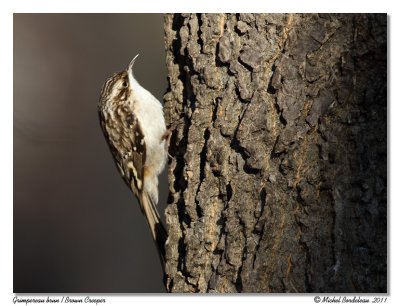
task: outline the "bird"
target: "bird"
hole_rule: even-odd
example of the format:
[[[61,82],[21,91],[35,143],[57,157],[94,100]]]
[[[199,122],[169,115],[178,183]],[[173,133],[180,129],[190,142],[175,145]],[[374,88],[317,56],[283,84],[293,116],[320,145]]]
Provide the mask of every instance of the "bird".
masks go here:
[[[138,200],[142,212],[146,218],[153,238],[156,244],[161,261],[165,264],[165,243],[167,239],[167,232],[161,221],[156,205],[158,201],[158,177],[164,168],[167,160],[168,152],[168,132],[165,122],[162,104],[147,90],[140,85],[133,75],[133,66],[139,54],[134,57],[123,71],[116,73],[105,81],[101,91],[98,107],[101,128],[108,144],[116,165],[124,180]]]

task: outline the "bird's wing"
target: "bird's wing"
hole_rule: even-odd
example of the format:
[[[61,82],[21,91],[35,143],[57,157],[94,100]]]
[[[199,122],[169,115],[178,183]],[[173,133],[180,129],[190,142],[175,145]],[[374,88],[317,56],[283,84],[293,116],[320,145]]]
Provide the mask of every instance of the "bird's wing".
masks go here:
[[[135,195],[139,198],[143,188],[143,182],[144,167],[146,159],[146,147],[143,130],[137,118],[131,110],[122,107],[114,113],[114,118],[107,120],[102,120],[102,127],[105,135],[109,138],[108,142],[117,166],[127,185],[131,188]]]

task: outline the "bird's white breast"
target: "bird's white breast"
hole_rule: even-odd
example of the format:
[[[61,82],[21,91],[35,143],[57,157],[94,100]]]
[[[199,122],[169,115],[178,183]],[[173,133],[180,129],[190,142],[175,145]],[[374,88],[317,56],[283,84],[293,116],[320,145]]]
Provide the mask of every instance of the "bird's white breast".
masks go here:
[[[160,102],[148,91],[141,86],[134,78],[130,79],[130,84],[132,91],[131,101],[135,113],[141,125],[146,145],[146,166],[156,167],[157,176],[165,166],[166,156],[165,144],[162,138],[165,133],[166,129],[162,106]]]

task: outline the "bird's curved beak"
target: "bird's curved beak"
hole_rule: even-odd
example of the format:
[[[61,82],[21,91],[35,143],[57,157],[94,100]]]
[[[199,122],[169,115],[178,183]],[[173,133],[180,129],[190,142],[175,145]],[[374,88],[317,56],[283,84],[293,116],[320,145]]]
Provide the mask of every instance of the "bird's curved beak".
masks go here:
[[[133,66],[136,60],[139,55],[138,53],[131,61],[129,65],[128,66],[127,70],[129,74],[133,76]]]

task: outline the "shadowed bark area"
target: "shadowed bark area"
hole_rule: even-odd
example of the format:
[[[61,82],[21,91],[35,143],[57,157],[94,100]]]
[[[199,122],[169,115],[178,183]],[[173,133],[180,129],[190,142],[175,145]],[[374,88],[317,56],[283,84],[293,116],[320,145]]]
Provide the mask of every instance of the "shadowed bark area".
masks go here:
[[[166,247],[166,285],[169,292],[386,292],[387,226],[386,222],[387,192],[387,91],[386,84],[387,16],[383,14],[336,15],[332,14],[166,14],[164,20],[169,82],[169,88],[164,98],[167,121],[173,128],[170,146],[171,159],[169,166],[170,196],[166,214],[169,236]]]

